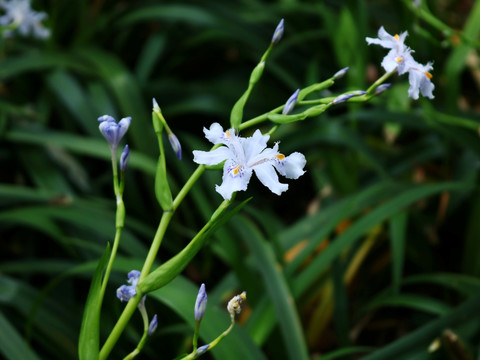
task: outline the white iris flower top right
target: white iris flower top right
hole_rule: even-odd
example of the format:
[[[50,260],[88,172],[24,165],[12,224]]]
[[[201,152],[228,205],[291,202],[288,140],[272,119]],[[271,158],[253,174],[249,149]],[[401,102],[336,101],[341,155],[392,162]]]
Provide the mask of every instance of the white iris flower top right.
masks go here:
[[[252,136],[246,138],[238,136],[233,129],[225,131],[219,123],[213,123],[209,129],[204,128],[204,132],[207,139],[214,144],[221,144],[225,145],[211,151],[193,151],[195,163],[207,165],[216,165],[225,161],[223,169],[223,180],[221,185],[216,185],[216,190],[225,200],[230,200],[234,192],[246,190],[253,172],[263,184],[274,193],[279,195],[288,189],[288,184],[279,183],[277,172],[287,178],[296,179],[305,173],[304,168],[306,160],[303,154],[295,152],[288,156],[279,153],[277,142],[273,148],[266,148],[270,135],[264,135],[257,129]]]
[[[385,71],[390,72],[396,69],[399,75],[409,73],[409,79],[410,87],[408,91],[409,97],[417,100],[420,92],[422,96],[434,99],[433,92],[435,85],[431,82],[432,76],[430,72],[433,68],[432,63],[428,63],[423,65],[415,61],[412,55],[413,50],[406,46],[404,42],[408,33],[404,32],[399,35],[390,35],[382,26],[378,31],[378,38],[374,38],[366,37],[367,44],[376,44],[381,46],[390,50],[383,60],[381,64]]]

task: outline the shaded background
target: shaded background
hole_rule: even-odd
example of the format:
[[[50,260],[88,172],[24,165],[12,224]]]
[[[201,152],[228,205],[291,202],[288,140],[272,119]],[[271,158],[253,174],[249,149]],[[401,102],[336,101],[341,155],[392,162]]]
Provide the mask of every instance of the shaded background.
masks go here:
[[[225,304],[234,295],[246,289],[249,300],[234,331],[205,359],[303,359],[306,351],[312,359],[347,348],[346,358],[385,359],[478,359],[480,325],[479,198],[478,175],[480,148],[478,136],[480,71],[478,54],[480,5],[474,1],[428,1],[431,17],[420,16],[409,1],[170,1],[33,1],[33,8],[49,13],[45,24],[53,33],[47,41],[16,37],[2,41],[0,64],[0,309],[0,352],[9,359],[68,359],[77,357],[77,340],[90,278],[107,242],[113,240],[115,212],[108,145],[98,130],[97,116],[133,117],[126,139],[132,151],[125,192],[127,219],[118,257],[103,306],[101,334],[104,340],[124,306],[115,296],[116,287],[125,282],[128,270],[140,269],[161,215],[153,187],[158,150],[151,122],[152,98],[156,98],[169,124],[183,145],[182,162],[167,148],[168,179],[175,194],[195,168],[191,150],[210,148],[201,130],[215,121],[227,127],[231,107],[246,88],[249,75],[267,47],[279,19],[285,18],[285,34],[268,59],[266,70],[245,108],[245,120],[283,104],[295,90],[324,80],[347,65],[350,72],[320,97],[366,88],[384,73],[380,65],[386,49],[365,44],[365,36],[374,37],[382,24],[392,34],[408,31],[407,43],[419,63],[434,62],[435,100],[407,98],[408,78],[393,76],[391,89],[366,104],[346,104],[305,122],[281,126],[270,141],[281,141],[282,153],[303,152],[307,159],[307,173],[296,181],[289,181],[290,190],[278,198],[253,178],[247,193],[238,193],[237,202],[253,196],[246,208],[214,235],[179,278],[147,298],[147,312],[159,314],[159,328],[139,358],[167,359],[190,350],[195,299],[199,284],[206,282],[209,302],[201,333],[201,344],[210,342],[229,325]],[[180,251],[204,224],[222,199],[213,189],[221,180],[220,170],[205,173],[176,214],[158,256],[159,264]],[[110,358],[122,358],[135,347],[143,329],[137,313]],[[430,344],[438,344],[437,351],[427,351]]]

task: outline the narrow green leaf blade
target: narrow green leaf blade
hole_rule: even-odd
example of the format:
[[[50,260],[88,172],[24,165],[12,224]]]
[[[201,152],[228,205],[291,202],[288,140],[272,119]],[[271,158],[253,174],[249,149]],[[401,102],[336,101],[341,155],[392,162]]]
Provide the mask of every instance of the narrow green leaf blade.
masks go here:
[[[292,300],[293,296],[289,288],[285,277],[279,269],[272,247],[269,247],[263,237],[255,227],[250,222],[243,218],[237,217],[235,224],[236,229],[242,236],[247,245],[251,250],[257,264],[262,264],[258,268],[263,278],[265,286],[274,305],[280,327],[283,337],[283,341],[288,353],[288,358],[294,360],[309,359],[308,352],[299,317],[296,309],[295,304]]]
[[[101,304],[100,294],[102,275],[110,254],[110,245],[108,244],[104,253],[99,262],[94,274],[85,307],[79,339],[79,360],[94,360],[99,358],[99,328]]]
[[[395,293],[399,293],[400,289],[400,284],[402,276],[404,259],[405,249],[406,234],[407,216],[407,212],[402,212],[395,215],[390,219],[390,238],[392,257],[392,285]]]
[[[6,317],[0,312],[0,353],[8,360],[16,360],[20,359],[25,360],[38,360],[40,359],[31,349],[18,333],[14,327],[10,323]]]

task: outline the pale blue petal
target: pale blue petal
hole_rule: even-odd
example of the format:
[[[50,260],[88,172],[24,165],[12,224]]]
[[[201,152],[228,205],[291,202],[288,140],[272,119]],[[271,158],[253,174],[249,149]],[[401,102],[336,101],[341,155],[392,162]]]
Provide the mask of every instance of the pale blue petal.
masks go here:
[[[221,185],[216,185],[216,191],[226,200],[230,200],[234,192],[239,191],[244,191],[246,190],[252,174],[252,170],[247,168],[243,170],[242,175],[232,176],[228,170],[234,165],[234,162],[228,159],[224,166],[223,181]]]
[[[423,96],[432,99],[434,98],[433,91],[435,87],[431,80],[424,76],[423,80],[421,82],[420,87],[420,91],[422,95]]]
[[[118,123],[119,127],[119,137],[120,139],[123,138],[123,137],[127,131],[131,123],[131,117],[124,117],[126,118],[122,118]]]
[[[245,156],[245,163],[251,163],[266,147],[268,141],[270,137],[269,135],[262,135],[258,128],[251,137],[245,138],[242,145],[244,150]]]
[[[208,165],[216,165],[232,157],[231,151],[227,147],[223,146],[211,151],[199,151],[197,150],[193,151],[194,158],[193,161],[199,164]]]
[[[220,124],[216,123],[212,123],[209,129],[204,128],[203,130],[205,135],[208,140],[214,144],[216,144],[223,143],[223,139],[224,133],[223,128]]]
[[[271,163],[263,163],[263,164],[256,166],[253,168],[256,175],[263,185],[270,189],[275,194],[279,195],[288,189],[288,185],[280,183],[278,179],[278,176],[273,167]]]
[[[297,179],[305,173],[304,168],[306,164],[306,160],[304,155],[298,152],[295,152],[286,157],[283,161],[274,163],[275,167],[279,173],[287,178],[292,179]]]
[[[408,96],[415,100],[419,99],[419,90],[421,78],[422,74],[419,71],[415,70],[410,70],[409,73],[409,80],[410,86],[408,90]]]

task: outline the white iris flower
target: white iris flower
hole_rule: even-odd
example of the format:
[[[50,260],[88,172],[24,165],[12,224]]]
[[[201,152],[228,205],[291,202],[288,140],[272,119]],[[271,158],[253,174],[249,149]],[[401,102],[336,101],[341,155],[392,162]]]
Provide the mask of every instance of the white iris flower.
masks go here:
[[[201,151],[193,151],[195,163],[207,165],[216,165],[225,161],[223,169],[223,181],[221,185],[216,185],[216,191],[221,194],[224,199],[229,200],[234,192],[246,190],[251,177],[254,171],[260,181],[275,194],[279,195],[288,189],[288,184],[279,183],[277,172],[289,179],[296,179],[303,175],[306,160],[303,154],[296,152],[286,156],[278,152],[278,142],[271,148],[266,148],[270,135],[262,135],[258,129],[251,137],[245,138],[238,136],[233,129],[225,131],[219,123],[213,123],[209,129],[204,128],[204,132],[207,139],[214,144],[221,144],[225,145],[209,152]]]
[[[406,72],[411,61],[414,61],[411,54],[412,50],[404,44],[405,39],[408,34],[406,31],[399,35],[397,34],[393,36],[386,32],[383,26],[378,31],[378,39],[367,37],[366,40],[368,44],[376,44],[381,46],[390,50],[383,60],[381,64],[385,71],[390,72],[397,68],[399,75],[401,75]]]
[[[13,30],[17,29],[20,34],[24,36],[31,34],[36,37],[42,39],[48,38],[50,35],[50,30],[44,27],[41,22],[47,17],[47,14],[43,12],[37,12],[30,8],[30,0],[0,0],[0,6],[5,12],[4,16],[0,16],[0,25],[5,26],[10,26],[15,29],[6,31],[5,30],[4,36],[12,36]]]
[[[408,33],[404,32],[399,35],[391,35],[381,26],[378,32],[378,38],[366,38],[367,44],[376,44],[381,46],[390,50],[381,63],[382,66],[388,73],[397,69],[399,76],[408,72],[410,87],[408,91],[409,97],[417,100],[420,92],[425,97],[433,99],[434,84],[431,82],[432,76],[429,71],[433,69],[432,62],[425,65],[416,62],[411,54],[413,51],[403,43]]]

